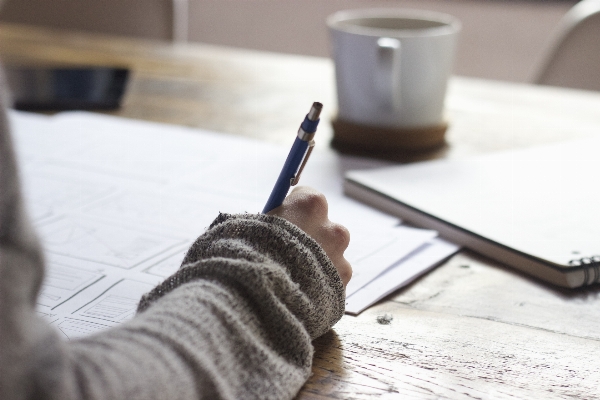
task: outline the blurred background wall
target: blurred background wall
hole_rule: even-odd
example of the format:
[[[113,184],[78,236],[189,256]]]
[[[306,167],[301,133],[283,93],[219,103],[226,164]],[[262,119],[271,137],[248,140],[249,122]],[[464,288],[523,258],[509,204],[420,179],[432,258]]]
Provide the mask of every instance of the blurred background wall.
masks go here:
[[[172,33],[173,8],[171,0],[4,0],[0,15],[0,21],[15,22],[56,28],[124,35],[146,37],[156,39],[171,39]]]
[[[5,0],[5,6],[0,12],[0,21],[17,22],[51,27],[166,40],[184,40],[270,51],[317,56],[329,56],[328,38],[325,20],[329,14],[342,9],[373,7],[393,7],[432,10],[451,14],[459,18],[463,25],[454,71],[457,75],[522,82],[530,81],[534,70],[542,55],[548,40],[559,20],[577,1],[570,0],[328,0],[50,0]]]

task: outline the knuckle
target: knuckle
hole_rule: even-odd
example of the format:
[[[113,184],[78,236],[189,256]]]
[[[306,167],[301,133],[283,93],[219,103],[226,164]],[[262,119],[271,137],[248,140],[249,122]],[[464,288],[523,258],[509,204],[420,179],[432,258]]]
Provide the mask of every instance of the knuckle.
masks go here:
[[[347,281],[350,281],[353,274],[353,270],[351,266],[348,263],[348,267],[346,269],[345,277]]]
[[[349,282],[351,279],[353,272],[351,265],[346,261],[344,266],[338,270],[340,277],[341,278],[343,282]]]
[[[326,214],[328,209],[327,201],[325,197],[322,193],[312,192],[313,193],[308,193],[303,196],[302,201],[302,206],[310,213],[321,215]]]
[[[350,242],[350,233],[347,228],[342,225],[336,223],[332,223],[329,229],[330,235],[337,248],[345,250],[348,246]]]

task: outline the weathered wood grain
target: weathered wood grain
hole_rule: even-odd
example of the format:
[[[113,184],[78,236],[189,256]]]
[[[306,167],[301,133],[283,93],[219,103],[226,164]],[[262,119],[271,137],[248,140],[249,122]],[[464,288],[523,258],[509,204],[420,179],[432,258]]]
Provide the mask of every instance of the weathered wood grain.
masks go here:
[[[575,290],[552,288],[477,255],[462,251],[436,270],[357,317],[345,316],[329,333],[315,341],[314,373],[297,398],[302,399],[365,399],[369,398],[530,399],[600,398],[600,291],[598,286]],[[287,144],[298,126],[298,118],[315,99],[325,103],[325,113],[319,131],[319,148],[324,151],[332,134],[328,121],[336,114],[333,68],[328,59],[273,54],[201,45],[172,45],[166,43],[43,30],[15,25],[1,25],[0,30],[0,56],[9,63],[126,65],[134,72],[123,107],[115,115],[197,127]],[[450,83],[447,107],[449,126],[447,147],[434,153],[420,155],[414,159],[464,156],[569,139],[600,133],[600,93],[595,93],[455,77]],[[386,315],[389,325],[377,322]]]
[[[486,399],[491,398],[599,398],[600,366],[597,357],[600,352],[600,294],[597,287],[570,290],[549,287],[521,274],[468,252],[463,252],[417,282],[391,296],[357,317],[345,316],[330,334],[317,340],[313,375],[299,398],[408,398]],[[377,321],[382,315],[391,320],[388,326]]]
[[[425,277],[417,284],[389,299],[391,301],[415,309],[476,318],[535,329],[542,331],[593,340],[600,344],[600,292],[597,286],[579,288],[574,290],[549,286],[534,280],[520,273],[503,267],[474,254],[463,252],[439,268],[436,272]]]
[[[598,398],[597,392],[600,366],[593,358],[600,350],[600,343],[551,331],[482,318],[408,308],[387,302],[366,311],[358,317],[345,316],[331,333],[317,341],[314,374],[300,398],[316,398],[320,395],[332,398],[365,398],[386,394],[391,398],[445,398],[460,399],[485,398]],[[386,314],[392,318],[391,323],[385,326],[377,322],[377,316]]]

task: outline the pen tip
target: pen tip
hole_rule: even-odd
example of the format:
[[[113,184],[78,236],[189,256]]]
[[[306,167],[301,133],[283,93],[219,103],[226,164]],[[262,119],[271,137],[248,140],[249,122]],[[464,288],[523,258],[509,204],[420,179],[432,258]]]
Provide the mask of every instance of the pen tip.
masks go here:
[[[314,121],[318,120],[323,107],[322,103],[318,102],[314,102],[308,114],[308,119],[312,121]]]

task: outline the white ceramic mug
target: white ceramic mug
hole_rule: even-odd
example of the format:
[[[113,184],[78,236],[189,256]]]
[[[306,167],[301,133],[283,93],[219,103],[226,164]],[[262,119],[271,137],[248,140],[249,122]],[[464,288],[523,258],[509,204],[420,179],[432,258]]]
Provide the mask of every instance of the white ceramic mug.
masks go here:
[[[457,19],[449,15],[426,11],[394,9],[357,9],[338,12],[328,17],[327,22],[331,37],[332,51],[335,64],[338,99],[338,119],[345,121],[372,126],[382,126],[394,128],[419,128],[433,126],[443,123],[444,102],[447,84],[451,71],[458,34],[462,26]]]

